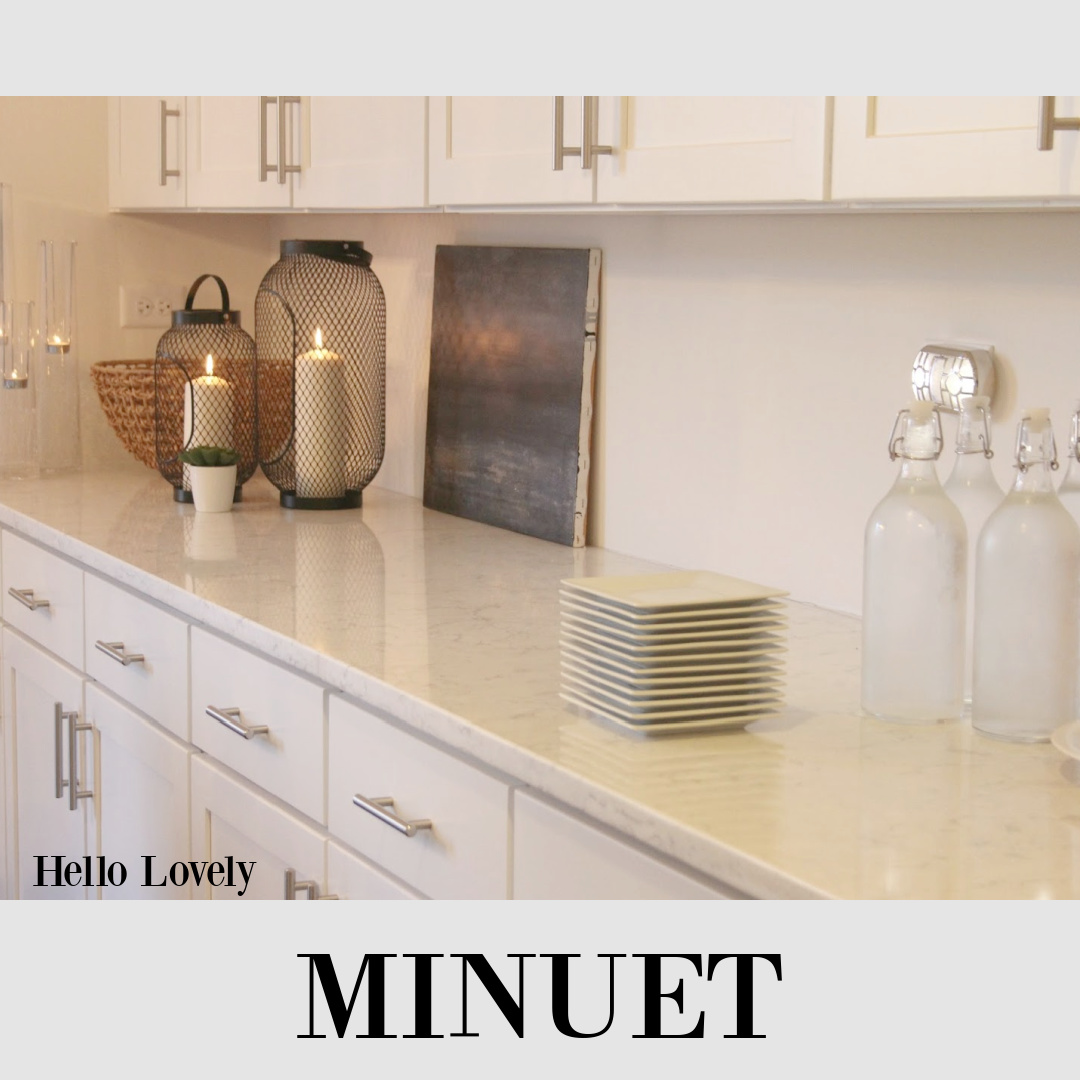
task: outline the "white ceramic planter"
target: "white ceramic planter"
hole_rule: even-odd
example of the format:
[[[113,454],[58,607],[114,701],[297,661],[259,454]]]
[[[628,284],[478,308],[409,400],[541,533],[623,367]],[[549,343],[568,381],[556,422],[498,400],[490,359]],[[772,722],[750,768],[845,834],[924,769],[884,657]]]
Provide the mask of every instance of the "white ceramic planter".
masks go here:
[[[196,511],[213,513],[230,511],[232,509],[236,483],[237,465],[227,466],[188,466],[191,490]]]

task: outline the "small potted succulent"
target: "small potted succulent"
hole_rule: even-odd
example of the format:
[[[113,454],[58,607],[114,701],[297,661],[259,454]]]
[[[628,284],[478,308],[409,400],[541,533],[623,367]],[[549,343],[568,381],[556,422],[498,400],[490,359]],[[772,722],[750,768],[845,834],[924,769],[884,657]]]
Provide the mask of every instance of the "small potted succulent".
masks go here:
[[[196,446],[180,451],[179,458],[185,467],[196,511],[205,512],[223,512],[231,510],[234,500],[239,454],[231,448],[208,446]]]

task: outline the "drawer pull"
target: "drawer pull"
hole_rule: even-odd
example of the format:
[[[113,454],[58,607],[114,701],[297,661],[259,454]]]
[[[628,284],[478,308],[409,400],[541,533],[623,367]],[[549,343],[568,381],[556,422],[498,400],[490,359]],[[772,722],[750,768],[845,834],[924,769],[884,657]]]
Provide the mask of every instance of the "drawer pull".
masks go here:
[[[310,900],[338,900],[337,895],[329,894],[320,897],[317,883],[313,881],[296,881],[296,870],[288,867],[284,873],[284,900],[297,900],[296,892],[303,890],[307,892]]]
[[[407,837],[414,837],[419,830],[430,830],[433,826],[432,820],[426,819],[406,821],[393,812],[394,799],[390,797],[370,798],[357,794],[353,796],[352,804],[371,814],[379,820],[395,829]]]
[[[56,702],[54,706],[54,742],[55,764],[55,798],[60,800],[63,796],[63,789],[69,784],[63,777],[64,756],[63,751],[63,729],[65,723],[72,714],[65,711],[61,702]]]
[[[49,608],[50,604],[48,600],[34,598],[34,589],[18,589],[14,587],[9,587],[8,594],[30,610],[34,611],[40,608]]]
[[[94,644],[98,650],[124,666],[134,663],[142,663],[145,659],[144,654],[126,653],[123,642],[105,642],[98,639]]]
[[[1054,149],[1054,135],[1055,131],[1075,130],[1080,129],[1080,118],[1074,117],[1059,117],[1055,116],[1056,108],[1056,98],[1052,96],[1039,96],[1038,116],[1037,147],[1038,151],[1048,151]]]
[[[205,711],[208,716],[216,720],[234,733],[249,740],[258,735],[269,735],[269,728],[265,726],[258,726],[248,727],[240,722],[241,710],[237,708],[220,709],[213,706],[208,706]]]

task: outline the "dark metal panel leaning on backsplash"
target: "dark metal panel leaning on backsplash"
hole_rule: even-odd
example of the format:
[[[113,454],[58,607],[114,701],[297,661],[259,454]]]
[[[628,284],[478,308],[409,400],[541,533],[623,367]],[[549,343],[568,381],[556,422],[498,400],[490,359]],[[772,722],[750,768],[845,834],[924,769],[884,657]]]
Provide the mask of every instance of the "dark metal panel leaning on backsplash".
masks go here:
[[[520,248],[440,245],[436,248],[424,487],[424,506],[568,545],[583,546],[585,534],[601,252],[595,249]]]

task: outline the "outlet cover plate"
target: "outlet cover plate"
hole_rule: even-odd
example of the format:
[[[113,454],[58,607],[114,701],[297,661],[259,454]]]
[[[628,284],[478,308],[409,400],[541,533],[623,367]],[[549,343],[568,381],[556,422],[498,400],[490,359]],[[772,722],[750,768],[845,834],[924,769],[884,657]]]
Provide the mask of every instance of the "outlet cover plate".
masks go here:
[[[186,300],[187,290],[185,286],[159,282],[120,287],[120,324],[122,328],[147,328],[166,329],[171,326],[172,312],[183,307]]]

